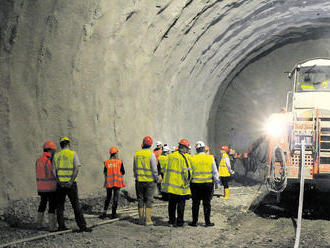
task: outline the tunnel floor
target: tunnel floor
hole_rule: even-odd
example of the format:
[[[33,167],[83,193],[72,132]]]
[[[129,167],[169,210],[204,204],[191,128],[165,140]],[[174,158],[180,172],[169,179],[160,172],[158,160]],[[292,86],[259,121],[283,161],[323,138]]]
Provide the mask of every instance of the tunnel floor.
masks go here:
[[[216,189],[212,203],[212,220],[216,226],[205,228],[202,209],[200,209],[199,224],[196,228],[187,226],[183,228],[167,226],[167,205],[155,198],[155,204],[163,204],[154,208],[153,213],[153,219],[155,226],[149,227],[136,225],[137,217],[128,217],[113,223],[95,227],[92,233],[70,233],[21,244],[14,247],[138,247],[293,247],[295,234],[295,220],[292,214],[295,210],[294,204],[295,200],[288,195],[283,197],[283,205],[275,205],[274,195],[259,191],[258,204],[248,210],[259,189],[259,185],[249,186],[242,186],[236,185],[231,188],[231,196],[229,200],[224,200],[222,196],[223,188]],[[330,247],[330,224],[326,215],[318,215],[311,218],[306,211],[302,222],[301,247]],[[28,216],[24,216],[16,209],[16,223],[0,220],[0,236],[1,244],[27,237],[39,235],[48,232],[34,230],[32,225],[28,223]],[[86,213],[96,213],[102,211],[103,200],[102,193],[98,197],[83,199],[82,204]],[[184,218],[187,223],[191,220],[191,200],[187,200]],[[122,202],[122,206],[134,206],[137,204],[128,197]],[[69,228],[76,228],[74,220],[68,218],[66,222]],[[90,226],[100,221],[98,218],[88,218],[87,222]],[[71,209],[68,205],[66,213],[69,217]],[[307,209],[311,209],[313,204],[306,204]],[[313,208],[318,211],[317,203]],[[19,224],[22,220],[26,224]],[[311,197],[307,193],[307,199]],[[94,207],[89,209],[89,205]]]

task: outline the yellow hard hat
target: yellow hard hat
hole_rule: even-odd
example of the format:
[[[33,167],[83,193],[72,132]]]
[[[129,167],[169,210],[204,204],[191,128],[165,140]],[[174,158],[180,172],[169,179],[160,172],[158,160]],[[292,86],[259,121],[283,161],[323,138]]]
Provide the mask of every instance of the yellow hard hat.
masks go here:
[[[66,137],[62,137],[60,140],[60,143],[66,141],[70,142],[70,139],[69,138],[65,136]]]

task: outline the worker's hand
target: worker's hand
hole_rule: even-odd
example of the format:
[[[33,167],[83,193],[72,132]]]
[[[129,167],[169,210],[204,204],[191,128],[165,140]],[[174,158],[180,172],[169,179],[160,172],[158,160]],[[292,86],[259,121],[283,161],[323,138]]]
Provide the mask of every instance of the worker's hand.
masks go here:
[[[235,171],[234,170],[230,170],[230,174],[233,175],[235,174]]]
[[[162,176],[160,175],[158,175],[158,181],[156,182],[161,183],[162,181]]]

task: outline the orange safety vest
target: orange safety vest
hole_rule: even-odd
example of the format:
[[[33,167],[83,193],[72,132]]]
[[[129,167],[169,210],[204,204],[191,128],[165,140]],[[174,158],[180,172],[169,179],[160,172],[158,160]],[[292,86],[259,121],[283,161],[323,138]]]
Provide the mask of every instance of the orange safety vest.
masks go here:
[[[52,161],[51,163],[52,154],[45,151],[41,157],[37,159],[36,164],[36,178],[37,188],[38,192],[55,192],[56,190],[56,181],[52,171]]]
[[[162,153],[162,149],[158,149],[160,150],[155,150],[153,151],[156,157],[156,158],[158,162],[158,159]]]
[[[107,170],[107,175],[106,173],[107,179],[107,188],[111,188],[116,187],[120,188],[125,187],[124,181],[123,180],[123,176],[120,170],[121,169],[122,161],[118,159],[111,159],[104,161],[104,166],[105,166]]]

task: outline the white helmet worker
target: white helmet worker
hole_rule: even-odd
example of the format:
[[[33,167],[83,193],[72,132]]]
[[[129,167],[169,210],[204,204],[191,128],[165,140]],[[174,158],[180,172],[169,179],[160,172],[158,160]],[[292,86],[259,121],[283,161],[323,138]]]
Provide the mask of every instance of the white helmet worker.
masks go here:
[[[162,142],[161,141],[157,141],[156,143],[156,147],[158,147],[162,145]]]
[[[164,144],[163,149],[164,152],[169,152],[170,151],[170,147],[166,144]]]
[[[205,147],[205,143],[202,141],[198,141],[197,143],[196,141],[195,147],[196,149],[200,148]]]

